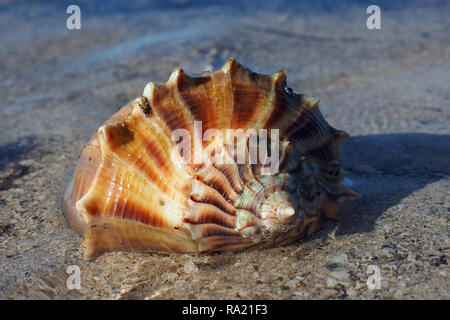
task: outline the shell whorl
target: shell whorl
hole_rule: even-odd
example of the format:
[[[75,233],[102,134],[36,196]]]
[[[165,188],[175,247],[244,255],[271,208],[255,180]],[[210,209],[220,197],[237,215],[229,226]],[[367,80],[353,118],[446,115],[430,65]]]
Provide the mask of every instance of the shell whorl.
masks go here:
[[[301,235],[311,233],[321,226],[325,218],[335,218],[340,202],[358,196],[344,185],[339,159],[339,148],[347,134],[333,128],[325,121],[318,108],[318,99],[297,93],[286,87],[286,76],[284,70],[271,75],[260,75],[249,70],[230,58],[220,70],[201,77],[190,77],[180,68],[175,69],[165,84],[148,83],[142,95],[123,108],[98,130],[84,150],[64,199],[64,212],[70,224],[83,234],[87,257],[94,258],[106,250],[124,250],[186,252],[199,252],[242,249],[252,247],[266,247],[294,242]],[[279,139],[276,149],[270,149],[280,160],[277,172],[269,171],[267,165],[250,162],[251,141],[261,141],[260,129],[267,129],[271,137],[276,134],[269,130],[275,129]],[[188,149],[179,150],[179,140],[174,139],[173,132],[186,132],[191,141],[200,138],[200,145],[191,143]],[[233,138],[244,141],[242,150],[234,149],[230,141],[218,138],[218,133],[225,135],[229,128],[237,132]],[[200,151],[202,161],[185,162],[181,159],[188,154],[193,161]]]

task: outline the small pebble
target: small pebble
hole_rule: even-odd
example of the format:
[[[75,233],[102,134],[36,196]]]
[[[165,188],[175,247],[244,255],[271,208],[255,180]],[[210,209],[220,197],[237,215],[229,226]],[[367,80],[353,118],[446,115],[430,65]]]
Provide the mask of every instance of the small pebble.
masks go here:
[[[310,296],[310,293],[308,291],[302,290],[297,290],[299,291],[295,291],[294,294],[296,296],[302,297],[306,298]]]
[[[350,297],[352,297],[356,296],[357,292],[357,291],[352,288],[350,288],[346,290],[346,294]]]
[[[368,253],[362,257],[361,261],[364,262],[369,262],[373,260],[374,259],[374,255],[370,253]]]
[[[330,297],[336,296],[339,292],[337,290],[333,289],[325,289],[321,294],[318,299],[322,300],[332,298]]]
[[[362,282],[357,282],[355,288],[355,290],[358,290],[363,288],[367,288],[367,284]]]
[[[332,277],[328,277],[327,280],[327,287],[330,288],[334,288],[336,287],[338,283],[336,279]]]
[[[403,290],[400,290],[396,291],[393,295],[393,297],[396,299],[402,299],[403,295],[404,297],[405,292]]]
[[[350,275],[348,271],[344,270],[341,270],[332,272],[331,273],[330,275],[335,278],[342,281],[345,280],[349,279]]]
[[[344,264],[347,263],[348,258],[347,254],[343,253],[344,254],[339,254],[335,256],[330,260],[334,263]]]
[[[249,295],[250,291],[246,289],[240,289],[237,294],[238,297],[245,298]]]
[[[195,264],[194,262],[190,261],[184,265],[184,272],[187,273],[192,273],[198,270],[198,268]]]
[[[172,281],[174,281],[178,276],[179,275],[175,272],[170,272],[172,273],[168,273],[167,276],[167,280]]]
[[[288,280],[285,284],[285,286],[286,286],[292,289],[298,287],[300,283],[301,279],[302,278],[297,276],[292,279]]]
[[[384,280],[382,280],[381,283],[381,288],[385,289],[389,289],[391,286],[391,285],[390,281]]]
[[[36,163],[37,162],[32,159],[25,159],[27,160],[23,160],[19,161],[19,165],[22,166],[26,167],[30,167],[36,164]]]

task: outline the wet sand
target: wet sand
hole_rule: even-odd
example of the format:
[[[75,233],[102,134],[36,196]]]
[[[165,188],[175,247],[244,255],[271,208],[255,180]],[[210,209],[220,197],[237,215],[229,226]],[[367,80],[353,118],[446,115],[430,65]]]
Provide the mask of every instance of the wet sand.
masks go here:
[[[82,30],[67,30],[65,7],[45,2],[12,2],[0,5],[0,70],[2,77],[0,84],[0,133],[0,299],[40,298],[61,299],[353,299],[449,299],[450,129],[450,73],[449,4],[444,1],[382,3],[382,30],[367,30],[365,6],[358,1],[335,4],[323,0],[322,5],[247,2],[243,4],[226,2],[207,4],[201,1],[174,1],[145,7],[81,2]],[[81,237],[69,228],[60,210],[62,192],[84,145],[99,125],[129,100],[139,95],[148,81],[164,82],[175,67],[181,66],[189,74],[221,66],[230,56],[257,72],[272,73],[284,68],[287,72],[288,83],[295,91],[318,97],[325,117],[334,127],[346,130],[351,136],[343,145],[342,162],[353,187],[363,198],[344,205],[340,212],[345,224],[332,236],[335,225],[328,226],[313,236],[286,247],[232,254],[196,255],[166,255],[116,252],[105,254],[92,262],[85,261],[80,250]],[[81,290],[68,290],[66,267],[77,264],[81,270]],[[366,284],[369,265],[379,266],[381,274],[381,289],[369,290]]]

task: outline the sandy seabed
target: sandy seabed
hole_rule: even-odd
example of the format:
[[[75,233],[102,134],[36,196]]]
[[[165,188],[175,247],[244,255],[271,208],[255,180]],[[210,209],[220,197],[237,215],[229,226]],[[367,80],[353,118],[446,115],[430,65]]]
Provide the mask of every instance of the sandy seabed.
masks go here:
[[[66,29],[66,8],[49,2],[11,2],[0,5],[0,67],[2,78],[0,85],[0,250],[0,299],[41,298],[140,299],[449,299],[450,129],[450,37],[449,3],[442,1],[382,3],[382,30],[367,30],[365,9],[358,1],[318,6],[278,2],[270,4],[228,2],[212,4],[201,1],[175,1],[143,7],[115,2],[81,2],[82,30]],[[256,72],[272,73],[284,68],[287,72],[288,83],[295,91],[319,97],[321,110],[330,124],[351,134],[342,147],[342,162],[354,189],[363,195],[362,199],[345,204],[340,211],[345,224],[332,238],[333,224],[309,238],[286,247],[232,254],[196,255],[166,255],[116,252],[104,254],[92,263],[85,260],[80,249],[81,237],[69,228],[60,210],[62,192],[84,145],[98,126],[129,100],[139,95],[148,81],[164,82],[175,67],[182,66],[188,74],[219,67],[231,56]],[[81,290],[68,290],[66,268],[77,264],[81,271]],[[369,290],[366,284],[370,265],[379,266],[381,275],[381,289]]]

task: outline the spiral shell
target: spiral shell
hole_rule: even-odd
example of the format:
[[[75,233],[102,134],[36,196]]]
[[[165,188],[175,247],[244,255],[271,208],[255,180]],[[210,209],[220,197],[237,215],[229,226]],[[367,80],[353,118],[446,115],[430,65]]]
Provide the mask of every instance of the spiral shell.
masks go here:
[[[295,93],[286,86],[286,76],[284,70],[271,75],[261,75],[248,70],[231,58],[220,70],[197,77],[188,76],[181,68],[176,68],[165,84],[148,83],[142,95],[123,108],[99,128],[83,151],[72,180],[65,192],[63,211],[70,225],[84,236],[83,244],[87,258],[94,259],[105,251],[122,250],[157,252],[203,252],[260,248],[289,244],[304,235],[310,235],[331,219],[335,219],[340,203],[359,196],[343,184],[343,175],[339,161],[339,148],[347,133],[331,128],[318,109],[318,100],[312,97]],[[252,145],[249,141],[261,141],[260,129],[267,129],[271,138],[278,135],[278,143],[271,141],[268,146],[279,161],[277,172],[269,170],[267,163],[253,163],[250,157]],[[243,129],[232,138],[246,142],[240,152],[228,140],[204,137],[210,128],[224,133],[227,129]],[[174,140],[173,133],[180,129],[194,137],[201,137],[200,149],[195,145],[181,151],[179,141]],[[195,157],[200,152],[203,156],[200,162],[187,162],[183,157],[189,154]],[[243,154],[243,162],[237,157]]]

